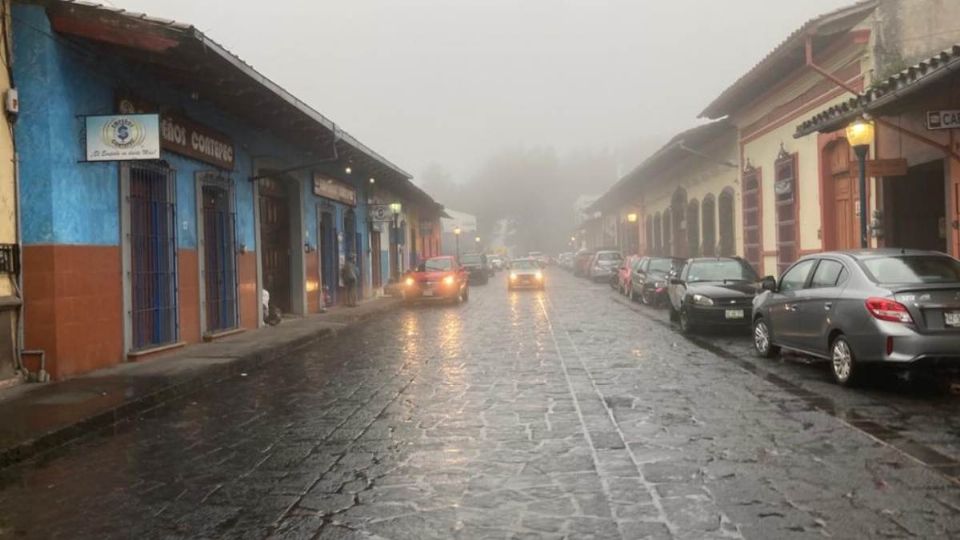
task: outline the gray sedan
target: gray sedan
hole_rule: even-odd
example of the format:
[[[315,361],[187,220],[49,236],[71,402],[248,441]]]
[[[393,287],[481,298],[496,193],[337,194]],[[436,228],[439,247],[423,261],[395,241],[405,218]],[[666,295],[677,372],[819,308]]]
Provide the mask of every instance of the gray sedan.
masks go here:
[[[852,384],[862,373],[864,364],[872,363],[908,367],[931,364],[960,365],[960,261],[939,252],[892,249],[867,250],[823,253],[804,257],[792,265],[777,282],[772,277],[764,278],[764,291],[754,299],[753,331],[755,351],[762,357],[773,357],[781,348],[830,360],[834,379],[842,385]]]

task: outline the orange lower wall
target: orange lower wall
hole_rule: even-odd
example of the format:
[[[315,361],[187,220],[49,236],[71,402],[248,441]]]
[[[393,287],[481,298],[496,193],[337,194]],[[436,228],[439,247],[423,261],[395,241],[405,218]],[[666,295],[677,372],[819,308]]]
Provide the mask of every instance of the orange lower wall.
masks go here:
[[[249,252],[238,255],[238,274],[237,278],[239,291],[240,321],[241,327],[247,329],[254,329],[258,327],[261,309],[259,300],[257,296],[257,256],[255,252]]]
[[[179,315],[180,341],[188,343],[196,343],[200,341],[201,335],[200,329],[199,280],[198,252],[194,250],[178,249]]]
[[[60,379],[118,363],[123,360],[122,277],[120,247],[106,246],[29,245],[23,247],[23,267],[25,323],[25,345],[27,349],[40,349],[46,352],[47,368],[53,378]]]

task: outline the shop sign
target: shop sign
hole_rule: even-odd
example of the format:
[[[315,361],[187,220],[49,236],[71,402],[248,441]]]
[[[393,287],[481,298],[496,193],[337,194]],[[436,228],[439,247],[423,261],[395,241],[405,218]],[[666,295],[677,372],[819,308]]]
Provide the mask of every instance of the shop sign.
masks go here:
[[[908,173],[908,164],[906,158],[897,158],[893,159],[876,159],[866,161],[866,176],[871,177],[881,177],[904,176]]]
[[[388,205],[378,205],[369,205],[369,214],[371,221],[377,222],[380,221],[389,221],[393,219],[393,216]]]
[[[160,159],[160,132],[158,114],[124,114],[122,115],[101,115],[85,117],[86,161],[115,161]]]
[[[315,174],[313,181],[313,191],[315,195],[353,206],[356,206],[356,190],[350,185],[332,178],[324,176],[320,174]]]
[[[927,111],[927,128],[930,130],[949,129],[960,128],[960,110],[941,110],[937,111]]]
[[[235,151],[231,139],[225,135],[182,116],[163,111],[160,115],[160,142],[163,149],[207,163],[226,170],[233,170],[235,165]],[[118,109],[125,113],[149,111],[158,109],[155,105],[131,98],[121,98],[118,103]]]

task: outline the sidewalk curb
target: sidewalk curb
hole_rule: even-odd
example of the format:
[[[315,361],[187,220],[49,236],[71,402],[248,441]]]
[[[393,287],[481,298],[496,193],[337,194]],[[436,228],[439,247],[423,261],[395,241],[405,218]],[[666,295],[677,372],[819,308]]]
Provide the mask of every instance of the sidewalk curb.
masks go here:
[[[357,324],[388,313],[399,305],[395,302],[390,302],[381,309],[359,314],[339,328],[320,328],[306,335],[298,337],[273,348],[256,350],[221,364],[213,364],[196,372],[188,380],[171,384],[151,393],[142,395],[68,425],[53,430],[31,439],[0,449],[0,469],[19,463],[62,446],[124,420],[162,405],[177,398],[187,396],[207,387],[246,372],[251,371],[286,356],[293,354],[337,335],[341,332],[353,328]]]

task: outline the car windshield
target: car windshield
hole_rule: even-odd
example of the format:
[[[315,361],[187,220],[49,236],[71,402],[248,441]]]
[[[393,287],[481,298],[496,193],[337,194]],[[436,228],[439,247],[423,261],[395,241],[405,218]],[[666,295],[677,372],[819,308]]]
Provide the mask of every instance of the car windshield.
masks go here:
[[[466,254],[461,257],[461,264],[481,264],[481,256],[477,254]]]
[[[955,283],[960,282],[960,262],[950,257],[937,255],[921,255],[919,256],[898,256],[873,258],[862,261],[863,265],[872,279],[877,283],[904,284]]]
[[[659,272],[666,273],[674,268],[674,262],[670,259],[654,259],[650,261],[649,270],[651,272]]]
[[[601,252],[597,254],[597,261],[618,261],[622,259],[622,254],[615,252]]]
[[[511,268],[519,270],[526,270],[539,269],[539,265],[537,262],[527,259],[523,260],[517,260],[512,263]]]
[[[425,262],[423,266],[423,271],[448,271],[452,269],[452,260],[448,258],[441,258],[439,259],[430,259]]]
[[[757,281],[757,277],[754,271],[748,265],[736,260],[710,260],[708,261],[696,261],[691,263],[686,280],[688,282],[725,281]]]

